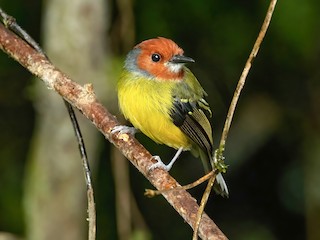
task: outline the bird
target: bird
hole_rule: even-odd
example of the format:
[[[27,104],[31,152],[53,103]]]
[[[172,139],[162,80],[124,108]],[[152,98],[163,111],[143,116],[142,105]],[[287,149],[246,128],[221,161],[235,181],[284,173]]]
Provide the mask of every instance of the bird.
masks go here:
[[[123,69],[117,84],[119,108],[125,118],[131,122],[134,128],[120,125],[114,128],[113,132],[121,131],[134,134],[138,131],[140,131],[158,144],[163,144],[178,150],[168,165],[164,164],[159,156],[153,156],[157,162],[152,165],[149,170],[160,168],[169,171],[182,152],[183,151],[191,151],[194,156],[201,158],[206,172],[209,172],[209,162],[214,162],[214,155],[212,129],[209,119],[212,115],[210,107],[206,100],[207,94],[202,87],[199,82],[190,69],[184,65],[195,62],[192,58],[185,56],[183,49],[178,46],[173,40],[162,37],[145,40],[138,44],[127,54]],[[216,191],[223,196],[228,196],[229,192],[225,181],[221,173],[218,173],[216,177]]]

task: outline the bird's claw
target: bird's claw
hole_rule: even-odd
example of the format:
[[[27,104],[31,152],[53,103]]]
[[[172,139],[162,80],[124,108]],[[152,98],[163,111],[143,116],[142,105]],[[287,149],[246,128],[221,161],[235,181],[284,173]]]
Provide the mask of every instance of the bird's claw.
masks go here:
[[[151,165],[148,170],[151,171],[157,168],[164,169],[162,170],[169,171],[171,167],[163,163],[160,157],[158,156],[153,156],[152,158],[156,160],[157,162]]]
[[[115,126],[111,131],[112,134],[114,134],[118,132],[118,133],[123,134],[130,134],[134,136],[137,132],[137,129],[136,128],[123,125],[117,125],[119,126]]]

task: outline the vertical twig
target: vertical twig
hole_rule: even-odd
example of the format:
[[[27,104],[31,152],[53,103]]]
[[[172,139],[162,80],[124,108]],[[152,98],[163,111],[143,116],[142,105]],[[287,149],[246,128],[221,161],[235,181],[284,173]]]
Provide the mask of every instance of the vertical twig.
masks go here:
[[[89,225],[88,236],[88,240],[95,240],[96,238],[96,214],[94,198],[94,193],[92,185],[91,177],[91,173],[88,160],[84,142],[80,129],[75,113],[72,107],[68,102],[64,100],[64,102],[68,111],[75,133],[78,143],[79,149],[81,156],[87,189],[88,209],[88,220],[87,218]]]
[[[262,42],[264,38],[268,28],[277,2],[277,0],[271,0],[268,8],[267,13],[259,33],[252,50],[245,65],[242,73],[239,80],[232,99],[227,115],[220,142],[219,147],[216,154],[218,162],[223,160],[223,154],[225,147],[226,141],[232,121],[236,106],[243,88],[250,69],[255,58],[256,57]],[[204,209],[213,186],[213,183],[215,179],[215,174],[208,182],[207,187],[203,196],[198,210],[196,223],[194,229],[193,240],[197,239],[199,225]]]
[[[225,147],[225,145],[228,134],[231,124],[237,103],[240,96],[242,90],[245,84],[246,79],[253,62],[253,61],[257,54],[267,31],[277,2],[277,0],[271,0],[269,6],[267,13],[260,31],[252,50],[246,63],[242,73],[239,80],[230,105],[225,122],[219,146],[219,149],[223,149],[221,153],[222,154]]]
[[[198,211],[197,210],[197,215],[194,227],[193,238],[191,239],[196,240],[198,239],[198,231],[201,219],[203,213],[207,202],[211,192],[211,190],[213,186],[215,179],[216,174],[213,173],[213,175],[208,181],[207,186],[201,200]]]

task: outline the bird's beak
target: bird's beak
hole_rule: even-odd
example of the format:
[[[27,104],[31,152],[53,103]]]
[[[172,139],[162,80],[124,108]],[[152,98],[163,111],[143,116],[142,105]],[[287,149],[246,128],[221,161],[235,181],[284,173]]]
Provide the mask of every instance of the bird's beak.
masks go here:
[[[174,55],[170,60],[170,62],[175,63],[193,63],[195,62],[192,58],[184,56],[185,55]]]

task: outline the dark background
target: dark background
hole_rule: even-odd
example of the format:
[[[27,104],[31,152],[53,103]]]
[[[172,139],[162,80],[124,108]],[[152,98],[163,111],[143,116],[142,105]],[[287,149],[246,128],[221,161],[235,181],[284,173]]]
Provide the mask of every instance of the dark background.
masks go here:
[[[278,2],[269,30],[251,70],[237,108],[226,147],[226,163],[230,166],[225,177],[230,190],[230,199],[224,199],[214,195],[210,198],[206,211],[226,235],[231,239],[320,239],[320,232],[308,232],[309,224],[319,219],[314,217],[319,211],[320,191],[317,163],[320,159],[319,109],[320,97],[320,23],[318,17],[320,2],[315,0],[303,1],[285,0]],[[134,4],[136,43],[149,38],[160,36],[171,38],[185,50],[185,54],[195,59],[196,63],[189,66],[197,77],[209,95],[208,101],[215,115],[212,121],[217,146],[231,98],[240,75],[261,26],[269,1],[204,1],[159,1],[137,0]],[[0,190],[0,230],[23,236],[25,219],[22,203],[24,174],[30,140],[35,124],[35,113],[30,92],[33,82],[31,75],[5,54],[0,54]],[[131,184],[140,210],[154,239],[191,239],[191,229],[161,197],[150,199],[143,197],[143,189],[151,186],[134,168],[130,167]],[[97,191],[98,227],[98,239],[117,239],[114,222],[113,184],[109,162],[105,161],[111,147],[106,146],[101,155],[98,171],[94,180]],[[1,7],[14,17],[37,41],[41,42],[41,2],[33,0],[25,1],[9,1],[1,0]],[[171,173],[180,183],[189,183],[202,175],[201,163],[185,152]],[[170,158],[174,152],[163,146],[159,147],[142,136],[137,136],[151,153]],[[116,45],[110,48],[114,56],[124,57],[127,51]],[[190,192],[199,198],[205,186],[201,186]],[[98,184],[107,180],[110,184],[109,190]],[[113,8],[113,16],[117,15],[117,9]]]

